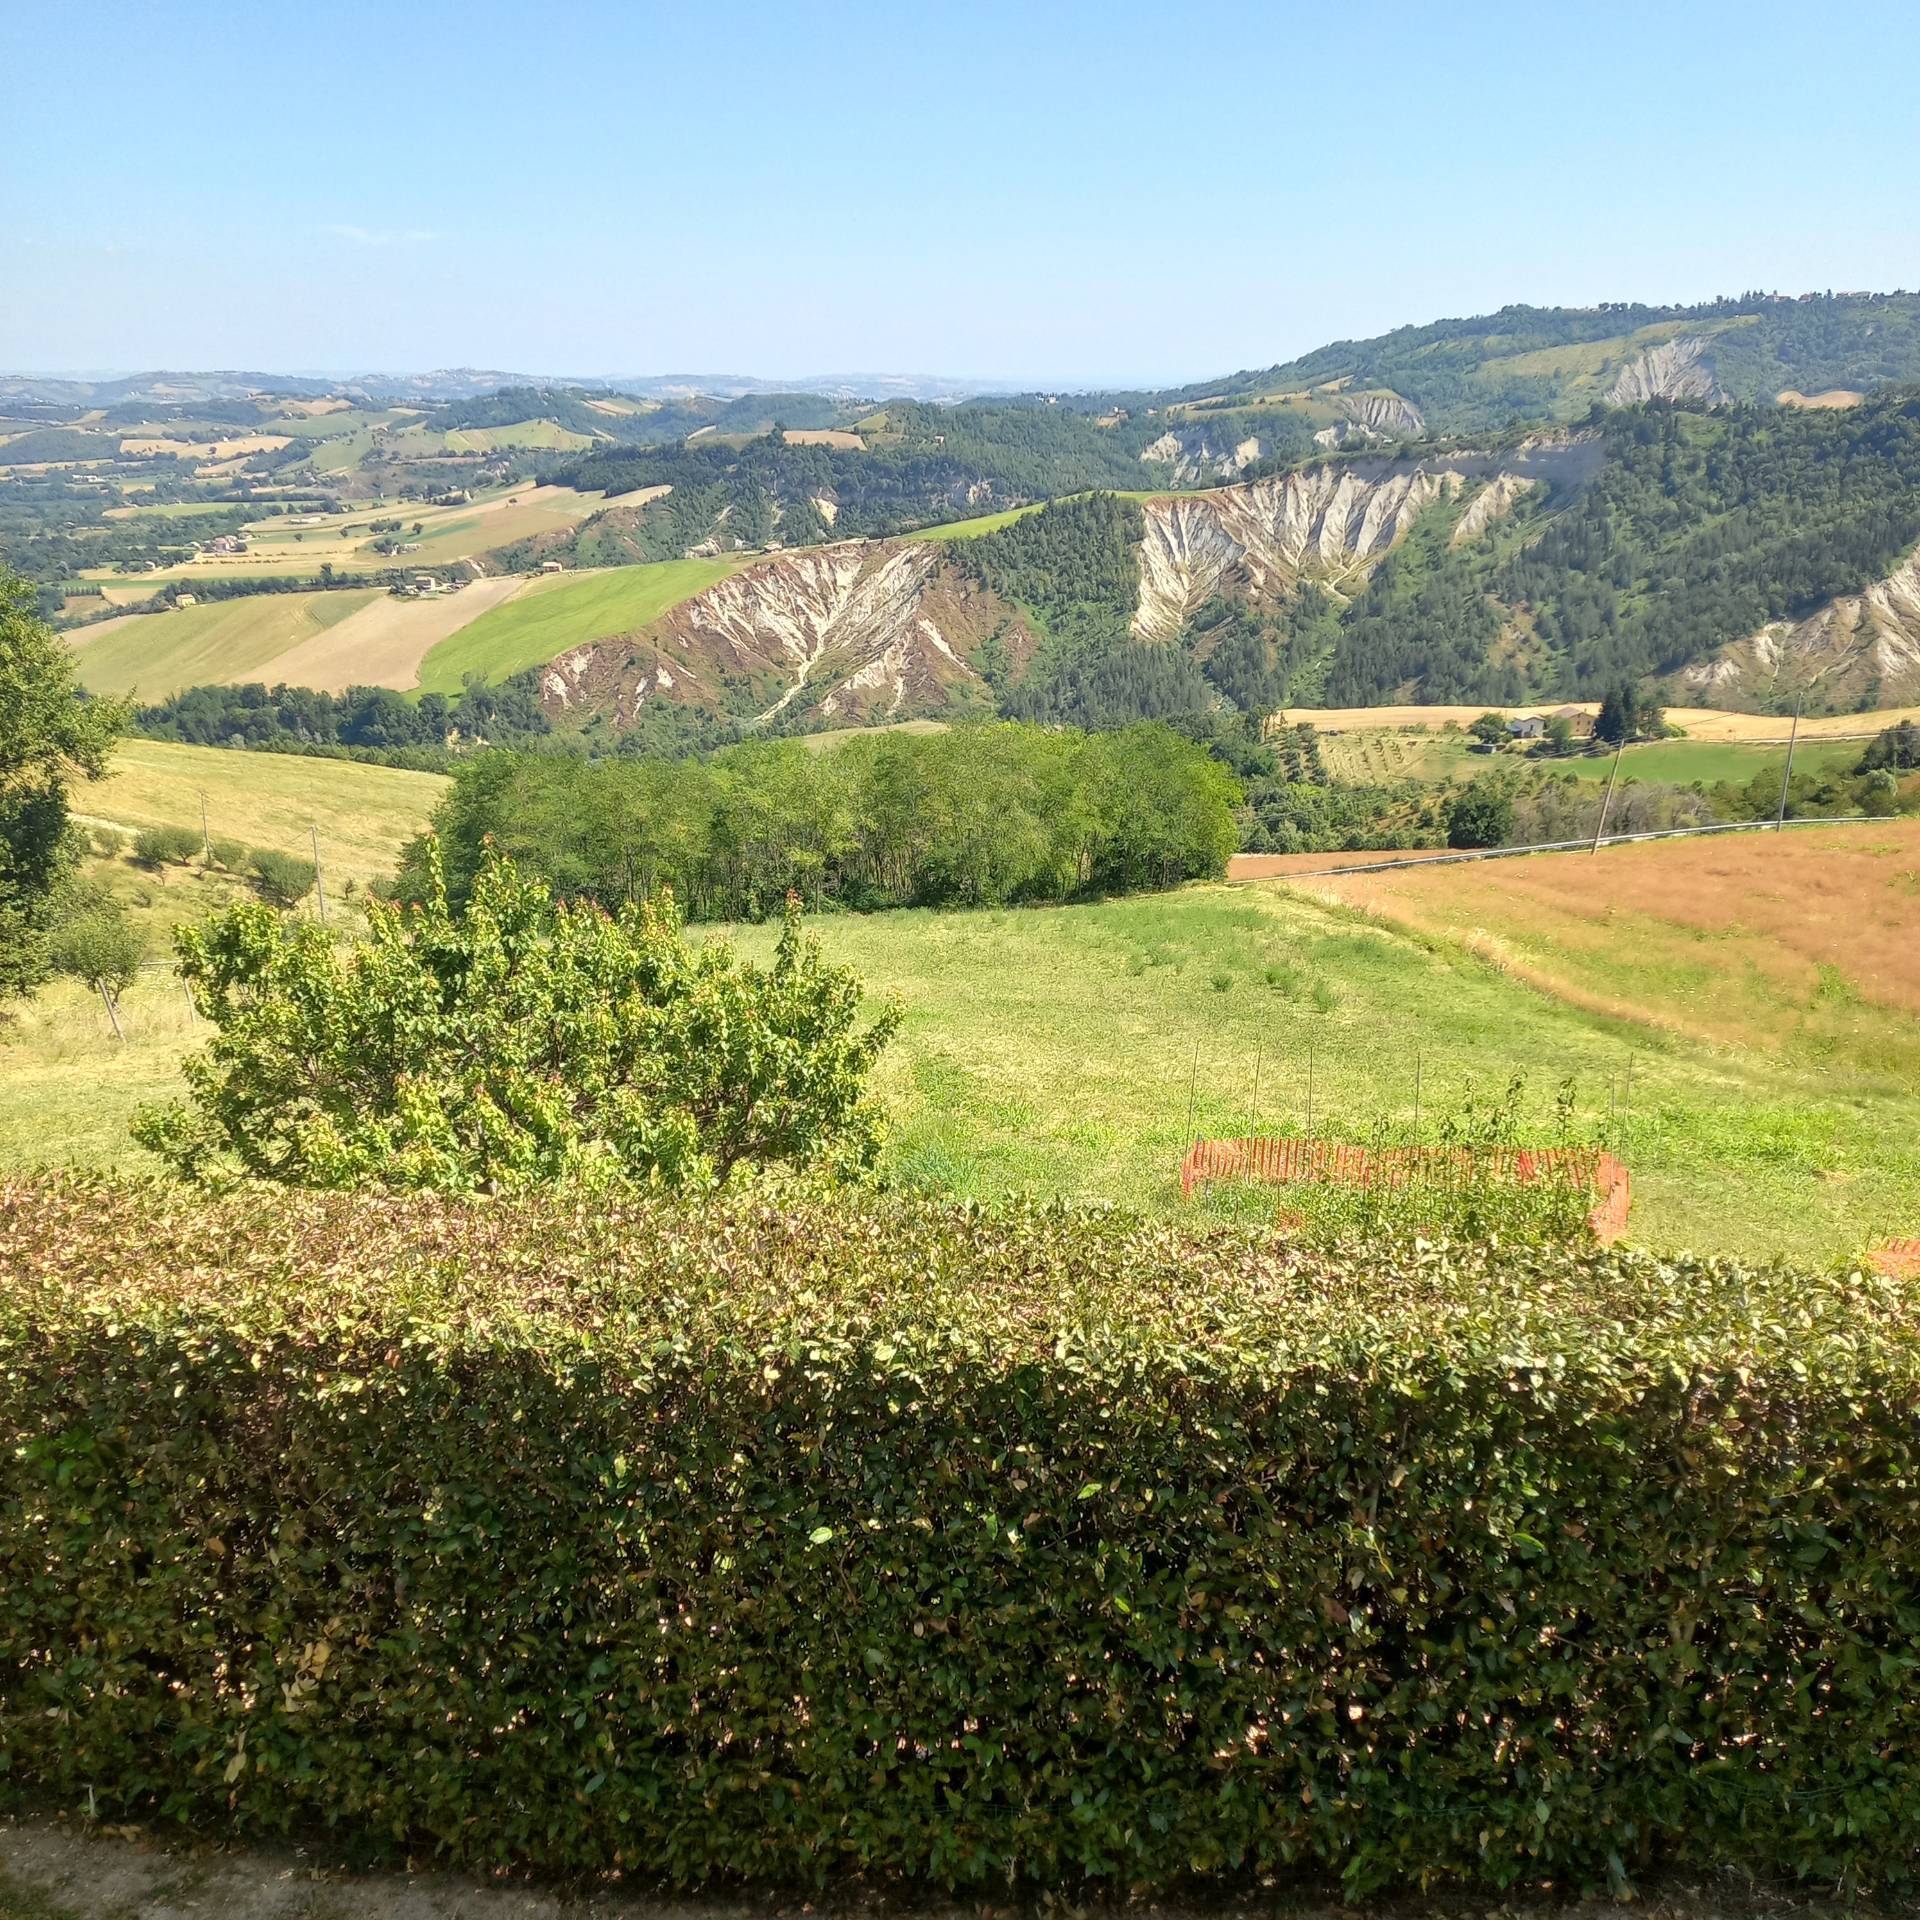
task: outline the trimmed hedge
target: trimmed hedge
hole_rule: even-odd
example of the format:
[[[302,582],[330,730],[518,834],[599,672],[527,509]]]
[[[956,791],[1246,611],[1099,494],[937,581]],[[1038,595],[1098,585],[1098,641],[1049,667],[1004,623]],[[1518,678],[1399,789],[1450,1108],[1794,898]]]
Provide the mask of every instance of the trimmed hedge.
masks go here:
[[[1594,1252],[1383,1246],[1341,1256],[1067,1211],[993,1214],[893,1200],[735,1200],[700,1211],[282,1194],[203,1203],[150,1187],[48,1180],[0,1190],[0,1774],[16,1793],[263,1835],[324,1823],[471,1866],[628,1870],[676,1882],[810,1880],[857,1871],[942,1884],[1169,1884],[1330,1869],[1356,1890],[1426,1883],[1604,1885],[1665,1865],[1897,1884],[1920,1848],[1920,1323],[1901,1283]]]

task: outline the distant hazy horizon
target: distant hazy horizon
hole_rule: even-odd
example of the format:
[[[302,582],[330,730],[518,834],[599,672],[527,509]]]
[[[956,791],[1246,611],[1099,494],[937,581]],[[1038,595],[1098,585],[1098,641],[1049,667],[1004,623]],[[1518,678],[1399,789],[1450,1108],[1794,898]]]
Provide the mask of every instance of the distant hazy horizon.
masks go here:
[[[1920,9],[1860,0],[1844,14],[1844,44],[1811,58],[1805,9],[1775,0],[1696,0],[1687,7],[1490,0],[1451,12],[1386,0],[1364,22],[1305,5],[1112,0],[1097,11],[984,0],[963,10],[850,0],[821,15],[743,0],[719,30],[691,11],[586,0],[537,21],[502,0],[396,9],[343,0],[320,17],[200,0],[162,8],[105,0],[87,8],[12,8],[0,24],[0,60],[16,83],[0,202],[10,272],[0,278],[0,366],[199,370],[598,369],[683,368],[933,368],[994,389],[1166,385],[1281,361],[1326,342],[1521,302],[1695,301],[1752,287],[1880,289],[1920,284],[1920,118],[1911,109]]]

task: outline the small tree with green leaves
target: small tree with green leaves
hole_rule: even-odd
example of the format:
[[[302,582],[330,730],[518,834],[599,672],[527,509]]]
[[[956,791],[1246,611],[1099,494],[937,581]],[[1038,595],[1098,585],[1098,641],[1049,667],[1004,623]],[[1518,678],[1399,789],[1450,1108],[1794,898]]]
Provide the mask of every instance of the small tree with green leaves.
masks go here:
[[[195,830],[185,827],[168,825],[145,828],[136,834],[134,842],[134,857],[143,864],[154,867],[170,864],[185,865],[202,852],[202,836]]]
[[[1507,742],[1511,736],[1508,717],[1502,713],[1490,711],[1481,714],[1473,721],[1469,729],[1472,738],[1486,746],[1494,749]]]
[[[1493,849],[1508,844],[1514,831],[1515,811],[1511,792],[1490,778],[1476,781],[1452,795],[1446,805],[1448,846],[1463,850]]]
[[[100,993],[116,1038],[125,1039],[119,1018],[119,999],[136,976],[146,951],[143,936],[116,905],[100,904],[86,908],[55,928],[49,943],[49,958],[55,971],[85,981]]]
[[[278,851],[263,849],[252,853],[250,863],[261,894],[272,905],[279,908],[291,908],[313,890],[318,870],[312,861]]]
[[[450,909],[435,843],[427,843],[427,899],[409,909],[372,901],[369,939],[342,954],[316,922],[286,919],[251,901],[176,936],[180,965],[199,1010],[219,1029],[209,1048],[185,1063],[190,1102],[141,1112],[134,1135],[186,1176],[211,1183],[243,1176],[309,1186],[491,1190],[567,1180],[657,1182],[681,1189],[723,1184],[740,1168],[775,1163],[853,1173],[872,1167],[880,1125],[865,1090],[868,1073],[900,1017],[890,1009],[861,1031],[857,977],[825,961],[791,901],[771,966],[744,963],[728,945],[687,946],[669,897],[609,914],[593,904],[566,904],[490,850],[464,912]]]
[[[82,700],[76,691],[73,651],[34,612],[34,593],[27,583],[0,566],[0,998],[27,992],[44,979],[50,965],[48,939],[57,915],[57,895],[76,858],[76,836],[70,832],[69,792],[75,780],[101,778],[126,711],[117,703]]]

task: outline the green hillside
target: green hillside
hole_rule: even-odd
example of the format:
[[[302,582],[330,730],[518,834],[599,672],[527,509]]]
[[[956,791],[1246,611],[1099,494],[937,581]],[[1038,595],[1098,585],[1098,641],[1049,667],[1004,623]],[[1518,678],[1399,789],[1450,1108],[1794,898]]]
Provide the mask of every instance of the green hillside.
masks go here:
[[[574,646],[644,626],[675,605],[738,569],[734,559],[684,559],[581,574],[557,574],[536,579],[506,604],[489,611],[428,651],[420,671],[421,690],[456,695],[471,674],[495,682],[542,663]]]
[[[1372,339],[1335,342],[1288,362],[1142,398],[1160,406],[1243,407],[1264,397],[1342,386],[1385,388],[1413,403],[1435,432],[1476,432],[1524,420],[1576,418],[1604,396],[1612,380],[1649,347],[1678,339],[1700,339],[1706,366],[1719,389],[1736,401],[1771,402],[1786,389],[1812,395],[1836,389],[1859,392],[1920,379],[1920,294],[1898,293],[1789,298],[1751,295],[1691,307],[1615,302],[1589,309],[1510,306],[1492,314],[1402,327]]]

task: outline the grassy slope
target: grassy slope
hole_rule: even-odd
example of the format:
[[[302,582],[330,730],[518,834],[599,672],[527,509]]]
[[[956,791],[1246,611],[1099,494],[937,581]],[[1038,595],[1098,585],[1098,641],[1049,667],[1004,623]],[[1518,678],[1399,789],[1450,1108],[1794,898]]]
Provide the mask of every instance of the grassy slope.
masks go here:
[[[1219,1134],[1304,1127],[1308,1047],[1314,1049],[1315,1130],[1363,1139],[1379,1120],[1409,1116],[1414,1055],[1421,1055],[1427,1112],[1524,1073],[1537,1114],[1568,1075],[1587,1116],[1605,1116],[1633,1060],[1633,1118],[1622,1141],[1637,1182],[1633,1237],[1659,1245],[1838,1258],[1902,1224],[1920,1184],[1920,1096],[1913,1081],[1848,1055],[1728,1049],[1580,1008],[1539,992],[1453,942],[1424,943],[1298,896],[1195,888],[1181,894],[1054,911],[849,917],[824,923],[828,950],[906,1001],[910,1019],[882,1074],[900,1128],[891,1153],[896,1171],[982,1195],[1011,1187],[1170,1207],[1197,1049],[1197,1130]]]
[[[1208,888],[1062,910],[837,916],[819,926],[826,948],[907,1006],[907,1026],[882,1066],[879,1088],[896,1122],[888,1159],[895,1174],[981,1196],[1017,1188],[1173,1210],[1181,1206],[1172,1175],[1186,1135],[1190,1073],[1196,1077],[1195,1130],[1215,1133],[1304,1128],[1311,1065],[1316,1132],[1363,1139],[1381,1121],[1407,1118],[1418,1057],[1429,1116],[1523,1074],[1539,1125],[1561,1080],[1572,1078],[1580,1113],[1597,1122],[1633,1088],[1621,1142],[1637,1182],[1632,1238],[1658,1246],[1835,1259],[1917,1221],[1920,1019],[1867,1000],[1842,959],[1809,971],[1795,1011],[1790,980],[1760,972],[1758,950],[1643,915],[1621,917],[1604,952],[1569,930],[1560,946],[1603,972],[1627,1018],[1530,985],[1507,951],[1448,930],[1408,933],[1287,891]],[[39,999],[0,1050],[0,1162],[134,1163],[123,1126],[135,1103],[168,1086],[190,1037],[176,988],[154,976],[128,996],[129,1046],[114,1048],[93,1002],[64,986]],[[1749,1045],[1655,1024],[1680,990],[1750,1009]],[[1884,885],[1920,915],[1920,848],[1889,842]],[[361,835],[397,845],[400,823],[376,807],[363,809]],[[739,934],[756,953],[772,944],[769,928]],[[256,767],[267,756],[210,755]],[[332,762],[284,762],[326,774]]]
[[[77,649],[79,680],[92,692],[112,695],[136,690],[144,699],[155,700],[184,687],[246,680],[272,659],[331,627],[378,597],[378,589],[266,595],[206,603],[162,614],[142,616],[95,638],[81,632]]]
[[[682,601],[735,571],[740,561],[724,558],[670,561],[537,579],[506,605],[492,610],[430,650],[421,666],[420,685],[424,690],[457,693],[468,674],[479,673],[494,682],[546,661],[576,645],[643,626]]]
[[[448,782],[441,776],[328,758],[247,752],[129,739],[119,745],[109,777],[76,793],[76,810],[87,819],[133,828],[158,825],[199,826],[204,792],[213,836],[296,853],[310,853],[310,824],[319,823],[322,859],[331,878],[364,880],[391,872],[400,847],[419,830]]]

